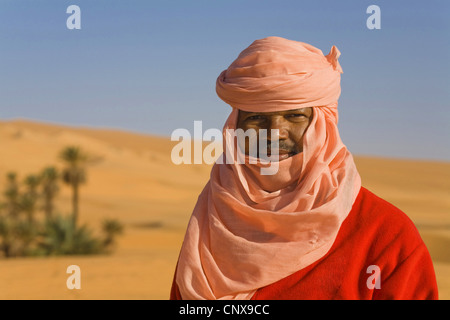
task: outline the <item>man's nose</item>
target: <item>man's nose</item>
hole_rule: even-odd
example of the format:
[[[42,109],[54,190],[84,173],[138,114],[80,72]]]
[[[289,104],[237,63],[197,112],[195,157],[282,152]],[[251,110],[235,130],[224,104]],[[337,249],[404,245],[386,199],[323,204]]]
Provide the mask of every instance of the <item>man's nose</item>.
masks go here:
[[[288,128],[285,117],[278,116],[270,118],[270,121],[268,129],[268,139],[272,141],[276,139],[280,140],[284,140],[288,138],[289,136]],[[272,133],[272,129],[276,129],[277,130]]]

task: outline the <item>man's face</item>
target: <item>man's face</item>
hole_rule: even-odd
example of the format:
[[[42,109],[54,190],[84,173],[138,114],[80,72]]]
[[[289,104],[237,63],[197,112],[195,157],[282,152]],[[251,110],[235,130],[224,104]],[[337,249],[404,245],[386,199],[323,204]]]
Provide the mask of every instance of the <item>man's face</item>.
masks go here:
[[[271,129],[278,129],[279,149],[279,160],[285,159],[303,151],[303,137],[311,121],[313,114],[313,109],[311,107],[277,112],[248,112],[239,110],[237,129],[242,129],[245,131],[249,129],[254,129],[257,134],[257,142],[259,145],[259,129],[267,129],[267,153],[270,157],[271,141],[277,137],[271,137]],[[245,139],[245,154],[248,155],[250,154],[249,150],[260,150],[258,149],[249,149],[258,147],[250,145],[249,139]],[[257,157],[261,157],[260,152]]]

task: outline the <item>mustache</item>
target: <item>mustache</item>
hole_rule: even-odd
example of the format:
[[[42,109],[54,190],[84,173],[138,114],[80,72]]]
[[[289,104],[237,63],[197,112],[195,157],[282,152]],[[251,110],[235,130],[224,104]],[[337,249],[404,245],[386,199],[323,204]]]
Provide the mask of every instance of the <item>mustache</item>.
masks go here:
[[[295,145],[290,144],[285,142],[286,141],[279,141],[278,143],[272,144],[273,143],[269,140],[267,141],[266,142],[267,148],[267,152],[270,153],[271,149],[274,148],[275,150],[284,151],[288,153],[293,153],[295,154],[299,152],[298,147]]]

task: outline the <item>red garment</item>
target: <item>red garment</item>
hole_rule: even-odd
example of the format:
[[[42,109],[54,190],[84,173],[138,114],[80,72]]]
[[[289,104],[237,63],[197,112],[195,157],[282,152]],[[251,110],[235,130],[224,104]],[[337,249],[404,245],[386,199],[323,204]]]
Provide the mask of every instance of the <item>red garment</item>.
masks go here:
[[[342,224],[334,244],[326,255],[314,263],[291,275],[272,284],[257,290],[251,300],[289,300],[324,299],[322,300],[342,299],[438,299],[437,285],[432,261],[427,249],[412,221],[400,210],[364,188],[362,188],[348,216]],[[170,299],[181,299],[176,283],[173,282]],[[379,271],[379,284],[374,287],[376,274],[370,266],[377,266]]]

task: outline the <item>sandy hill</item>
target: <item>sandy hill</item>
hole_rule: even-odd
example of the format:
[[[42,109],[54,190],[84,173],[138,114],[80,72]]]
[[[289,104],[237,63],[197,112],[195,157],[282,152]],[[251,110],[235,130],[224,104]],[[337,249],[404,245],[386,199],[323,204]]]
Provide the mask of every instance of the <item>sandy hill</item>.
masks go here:
[[[0,121],[0,190],[4,184],[6,172],[15,171],[22,180],[27,174],[36,173],[51,164],[61,169],[62,163],[58,159],[58,153],[66,146],[77,145],[98,160],[88,167],[88,182],[81,187],[80,221],[97,228],[101,220],[107,217],[117,218],[125,224],[125,234],[120,238],[117,251],[112,256],[35,258],[23,258],[0,260],[0,299],[167,299],[169,292],[174,269],[186,225],[197,198],[209,177],[210,165],[173,165],[170,159],[171,150],[176,143],[167,138],[115,130],[65,126],[19,119],[12,121]],[[397,206],[410,216],[417,226],[431,253],[436,270],[441,298],[450,299],[450,189],[450,163],[361,157],[355,157],[365,187]],[[79,265],[82,271],[82,290],[68,290],[66,286],[66,267],[72,264]],[[62,186],[56,206],[61,213],[69,213],[71,191],[68,186]]]

